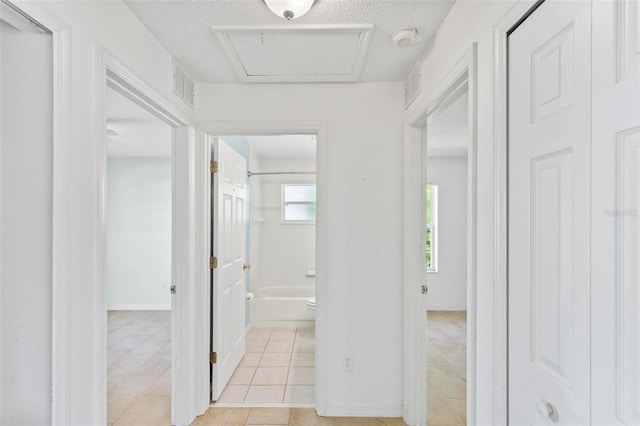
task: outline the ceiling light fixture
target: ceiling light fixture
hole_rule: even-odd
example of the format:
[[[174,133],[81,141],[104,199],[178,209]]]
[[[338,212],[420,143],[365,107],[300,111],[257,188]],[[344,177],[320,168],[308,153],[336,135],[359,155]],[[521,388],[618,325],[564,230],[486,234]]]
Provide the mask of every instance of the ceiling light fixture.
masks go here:
[[[418,43],[417,36],[417,28],[409,26],[405,26],[398,29],[394,32],[392,36],[392,40],[397,47],[407,47],[412,46]]]
[[[270,10],[277,16],[290,20],[301,17],[309,11],[315,0],[264,0],[265,3]]]

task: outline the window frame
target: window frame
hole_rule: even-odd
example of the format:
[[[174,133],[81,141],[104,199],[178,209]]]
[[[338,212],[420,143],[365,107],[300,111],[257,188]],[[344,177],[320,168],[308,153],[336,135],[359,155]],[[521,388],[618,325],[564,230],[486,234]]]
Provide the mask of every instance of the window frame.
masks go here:
[[[425,187],[425,267],[427,273],[438,273],[438,194],[438,184],[427,184]],[[426,265],[426,242],[427,238],[426,233],[430,228],[431,234],[431,265]],[[430,209],[431,223],[428,222],[427,212],[429,209],[429,205],[427,205],[427,196],[426,192],[429,187],[431,188],[431,204]]]
[[[317,189],[317,185],[314,183],[298,183],[296,184],[286,183],[281,185],[281,223],[288,225],[294,225],[315,224],[317,217],[317,192],[316,195],[316,199],[313,201],[286,201],[285,196],[285,188],[287,187],[300,186],[313,187]],[[313,220],[293,220],[285,218],[285,209],[287,205],[311,205],[316,206],[316,211]]]

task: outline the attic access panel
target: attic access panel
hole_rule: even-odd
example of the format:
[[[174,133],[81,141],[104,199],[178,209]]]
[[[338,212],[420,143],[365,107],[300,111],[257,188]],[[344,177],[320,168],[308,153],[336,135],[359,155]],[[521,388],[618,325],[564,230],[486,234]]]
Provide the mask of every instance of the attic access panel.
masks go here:
[[[360,75],[368,47],[373,25],[367,24],[358,25],[316,25],[256,26],[211,26],[226,55],[241,81],[251,83],[299,82],[350,82],[357,81]]]

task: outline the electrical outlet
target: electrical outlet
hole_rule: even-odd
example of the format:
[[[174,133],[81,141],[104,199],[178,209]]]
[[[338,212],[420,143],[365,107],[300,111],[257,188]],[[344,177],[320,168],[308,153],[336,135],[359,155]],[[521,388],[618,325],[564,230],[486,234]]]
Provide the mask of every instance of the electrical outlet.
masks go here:
[[[350,355],[346,356],[345,356],[344,360],[343,369],[345,371],[349,371],[347,372],[353,371],[353,357]]]
[[[169,283],[167,282],[163,282],[162,285],[162,289],[168,289],[169,287]]]

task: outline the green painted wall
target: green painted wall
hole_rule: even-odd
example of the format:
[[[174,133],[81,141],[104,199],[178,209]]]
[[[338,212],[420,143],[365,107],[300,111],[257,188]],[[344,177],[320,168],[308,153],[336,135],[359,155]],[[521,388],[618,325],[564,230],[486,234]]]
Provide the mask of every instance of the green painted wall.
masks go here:
[[[106,247],[106,269],[107,305],[170,305],[171,301],[168,287],[171,279],[171,159],[165,158],[144,159],[140,158],[116,158],[108,160],[107,170]]]

